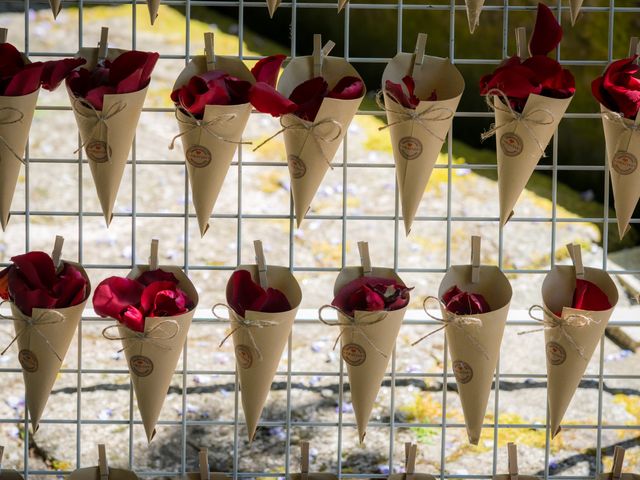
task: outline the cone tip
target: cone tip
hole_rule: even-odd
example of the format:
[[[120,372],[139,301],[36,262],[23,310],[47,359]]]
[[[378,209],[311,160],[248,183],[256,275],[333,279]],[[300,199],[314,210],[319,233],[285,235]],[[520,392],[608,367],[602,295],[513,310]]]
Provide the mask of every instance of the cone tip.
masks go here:
[[[551,438],[553,439],[559,434],[562,429],[563,428],[559,425],[554,428],[552,428]]]
[[[362,432],[359,432],[359,441],[361,445],[365,443],[364,442],[366,435],[366,431]]]
[[[147,432],[147,439],[149,444],[152,442],[156,435],[157,431],[155,427],[154,427],[151,432]],[[146,428],[145,429],[146,431]]]
[[[203,225],[201,223],[200,228],[201,238],[203,238],[209,229],[209,225],[208,222]]]

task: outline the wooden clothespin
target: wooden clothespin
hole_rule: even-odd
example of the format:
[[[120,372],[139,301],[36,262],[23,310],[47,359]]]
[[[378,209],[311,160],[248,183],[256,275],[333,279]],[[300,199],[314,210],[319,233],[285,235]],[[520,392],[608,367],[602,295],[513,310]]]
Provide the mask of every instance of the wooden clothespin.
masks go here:
[[[213,71],[216,67],[216,62],[214,44],[214,32],[205,32],[204,35],[205,51],[206,67],[208,71]]]
[[[612,480],[619,480],[622,475],[622,470],[624,459],[625,453],[625,449],[619,446],[615,446],[614,450],[613,459],[612,473],[611,474]]]
[[[309,468],[310,461],[309,444],[308,442],[301,442],[301,458],[300,462],[301,466],[301,480],[308,480]]]
[[[363,276],[371,276],[372,270],[368,242],[362,241],[358,241],[358,247],[362,269],[363,269]]]
[[[314,34],[313,39],[314,44],[313,53],[313,71],[314,77],[322,76],[322,72],[324,57],[328,56],[331,51],[335,46],[335,43],[332,41],[328,41],[323,48],[322,45],[322,39],[321,34]]]
[[[265,289],[268,287],[267,266],[261,240],[255,240],[254,243],[255,258],[258,269],[259,275],[259,282],[261,287]]]
[[[152,239],[151,244],[150,251],[149,264],[149,268],[151,271],[159,269],[158,255],[159,245],[159,239]]]
[[[109,471],[106,453],[106,448],[104,444],[98,444],[99,464],[99,470],[100,480],[108,480],[109,476]]]
[[[61,255],[64,242],[64,237],[57,235],[55,238],[54,247],[52,253],[52,258],[55,269],[59,269],[61,265]]]
[[[410,480],[415,472],[415,467],[417,452],[417,444],[413,444],[410,442],[405,442],[405,479]]]
[[[0,445],[0,472],[2,469],[2,463],[4,451],[4,446]]]
[[[567,248],[573,263],[575,270],[576,278],[584,278],[585,273],[581,255],[581,247],[577,244],[568,244]]]
[[[517,56],[523,61],[529,57],[529,51],[527,41],[526,27],[519,27],[515,29],[516,40]]]
[[[481,246],[481,236],[472,236],[471,239],[471,274],[471,279],[472,283],[477,283],[481,280],[479,278],[480,272]]]
[[[100,40],[98,46],[98,63],[103,61],[107,58],[108,52],[108,31],[109,31],[108,27],[102,27],[101,32]]]
[[[7,41],[8,33],[8,29],[6,28],[0,28],[0,43],[6,43]]]
[[[510,480],[518,480],[518,471],[517,448],[517,444],[509,442],[508,445],[508,472]]]
[[[423,64],[427,41],[428,35],[424,33],[419,33],[417,38],[416,45],[414,52],[413,58],[412,60],[413,64],[410,70],[413,77],[417,76],[417,75]]]
[[[199,464],[200,480],[210,480],[210,471],[208,459],[208,448],[204,447],[200,449],[199,456]]]

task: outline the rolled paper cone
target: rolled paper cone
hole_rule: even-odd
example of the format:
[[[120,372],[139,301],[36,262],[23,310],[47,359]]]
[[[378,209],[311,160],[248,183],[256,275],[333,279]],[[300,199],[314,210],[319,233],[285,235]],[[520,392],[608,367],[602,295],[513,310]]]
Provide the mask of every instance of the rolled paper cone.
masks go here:
[[[101,480],[99,467],[91,467],[74,470],[68,478],[68,480]],[[139,478],[133,471],[110,467],[109,465],[109,471],[108,480],[139,480]]]
[[[212,211],[240,142],[251,111],[251,103],[237,105],[206,105],[202,123],[212,122],[207,129],[196,127],[195,120],[178,109],[176,114],[180,131],[192,193],[192,198],[202,237],[207,232]],[[255,79],[242,61],[236,58],[216,56],[216,68],[226,72],[237,78],[255,83]],[[196,56],[181,73],[174,86],[174,90],[184,85],[194,76],[207,71],[205,56]]]
[[[55,20],[59,14],[61,10],[62,5],[61,4],[61,0],[49,0],[49,3]]]
[[[271,322],[275,324],[261,328],[237,328],[233,334],[233,341],[242,397],[242,401],[249,441],[253,440],[260,417],[291,330],[302,296],[300,286],[288,268],[277,266],[267,266],[267,274],[268,286],[282,291],[293,309],[278,313],[268,313],[246,310],[244,320],[258,322]],[[254,281],[259,282],[259,273],[256,265],[241,265],[236,269],[249,271]],[[238,319],[237,314],[230,309],[231,320]],[[231,290],[228,284],[227,293]]]
[[[416,83],[416,95],[420,98],[428,98],[435,89],[438,101],[421,101],[415,111],[403,107],[385,93],[385,105],[392,145],[406,234],[409,232],[434,166],[453,120],[453,116],[458,106],[465,84],[462,76],[456,67],[452,65],[448,59],[425,56],[421,67],[413,71],[413,76]],[[413,53],[399,53],[389,62],[383,74],[382,83],[383,90],[387,80],[400,84],[411,68]],[[402,121],[412,114],[425,112],[420,121],[414,120]]]
[[[197,291],[180,267],[162,266],[162,270],[173,273],[179,281],[178,286],[184,291],[194,304],[190,311],[181,315],[166,317],[145,317],[145,331],[154,341],[140,341],[130,329],[118,323],[119,336],[123,338],[122,343],[138,405],[148,442],[152,441],[156,433],[155,428],[176,368],[181,355],[198,301]],[[127,277],[133,279],[138,278],[143,272],[148,271],[149,266],[135,266]],[[173,321],[175,326],[168,323]]]
[[[273,18],[274,15],[281,2],[281,0],[267,0],[267,5],[270,18]]]
[[[56,309],[46,309],[34,308],[31,317],[38,329],[33,328],[20,335],[16,343],[19,351],[18,358],[22,368],[25,386],[27,407],[34,434],[38,429],[39,423],[62,364],[70,345],[79,324],[91,287],[85,270],[78,264],[71,262],[65,262],[76,267],[87,280],[87,298],[79,304],[71,307]],[[25,321],[27,317],[14,304],[10,302],[16,337],[26,327]],[[60,321],[55,320],[60,317]]]
[[[338,0],[338,13],[342,11],[348,2],[348,0]]]
[[[500,97],[494,97],[493,101],[496,106],[495,115],[497,155],[500,214],[500,223],[503,227],[512,215],[513,209],[554,133],[573,97],[565,99],[555,99],[530,93],[522,113],[523,121],[514,121],[513,115],[507,111]],[[519,124],[528,121],[527,126]],[[510,125],[502,127],[505,123]]]
[[[563,265],[554,267],[543,282],[542,289],[543,306],[550,312],[561,311],[563,320],[572,314],[586,315],[595,321],[581,327],[571,326],[562,327],[584,351],[582,357],[566,336],[557,328],[544,330],[548,384],[547,388],[549,412],[549,421],[552,438],[559,433],[561,422],[594,352],[604,332],[610,317],[618,301],[617,288],[609,275],[603,270],[585,267],[584,279],[597,285],[607,296],[612,308],[601,311],[585,311],[566,307],[572,304],[576,281],[574,266]],[[549,316],[545,314],[545,320],[549,320]]]
[[[640,169],[638,169],[638,159],[640,159],[640,135],[630,129],[635,125],[632,120],[620,118],[614,121],[617,115],[601,105],[602,119],[604,131],[608,163],[613,190],[614,200],[620,239],[629,231],[629,224],[640,196]]]
[[[23,476],[18,472],[16,470],[10,469],[4,469],[0,470],[0,480],[24,480]]]
[[[570,0],[570,9],[571,21],[572,27],[576,23],[581,7],[583,3],[583,0]]]
[[[364,92],[362,97],[351,100],[344,100],[329,98],[324,99],[314,122],[305,121],[292,114],[282,116],[282,124],[287,129],[283,132],[291,181],[292,192],[297,223],[298,228],[309,209],[311,202],[325,175],[333,159],[364,96]],[[288,97],[296,86],[313,77],[313,55],[293,58],[283,72],[278,84],[278,91]],[[357,71],[343,58],[326,56],[323,60],[323,75],[331,89],[343,76],[352,76],[361,78]]]
[[[451,266],[441,283],[439,290],[439,299],[453,286],[458,286],[459,290],[481,294],[492,309],[489,313],[466,315],[483,321],[481,326],[468,325],[450,326],[445,329],[449,352],[462,406],[469,442],[474,445],[478,444],[500,352],[501,343],[512,295],[512,288],[506,276],[495,266],[480,266],[479,283],[472,283],[472,265]],[[445,316],[445,310],[441,307],[442,315]]]
[[[338,478],[337,476],[331,473],[310,472],[305,475],[308,480],[337,480]],[[303,480],[303,475],[300,473],[290,474],[290,480]]]
[[[479,24],[479,20],[482,8],[484,4],[484,0],[465,0],[469,29],[472,35]]]
[[[0,137],[5,141],[0,141],[0,223],[4,232],[9,221],[12,199],[14,194],[22,164],[16,155],[21,159],[23,158],[38,97],[39,89],[30,94],[22,96],[0,96]]]
[[[217,473],[211,472],[209,476],[209,480],[230,480],[233,478],[230,476],[228,476],[222,473]],[[182,476],[183,480],[202,480],[201,476],[199,472],[187,472]]]
[[[106,117],[103,122],[98,122],[95,111],[80,102],[68,88],[67,90],[71,101],[84,149],[87,156],[101,206],[108,227],[111,222],[114,206],[124,171],[148,88],[147,86],[139,91],[125,94],[105,95],[102,113]],[[91,69],[96,65],[98,49],[81,49],[78,56],[87,59],[86,69]],[[115,49],[109,49],[107,59],[113,60],[126,51]]]
[[[352,404],[358,429],[360,442],[364,441],[368,422],[384,376],[388,366],[407,307],[398,310],[373,312],[355,311],[354,316],[356,326],[361,324],[360,331],[351,327],[341,326],[341,356],[347,365]],[[334,289],[334,296],[348,283],[362,276],[362,267],[345,267],[337,277]],[[392,269],[373,267],[371,276],[376,277],[391,278],[399,282],[404,283]],[[338,312],[338,319],[340,323],[350,323],[347,317]],[[367,324],[381,320],[371,326]],[[369,341],[364,337],[363,332],[368,337]]]
[[[158,16],[158,13],[160,5],[160,0],[147,0],[147,3],[150,16],[150,22],[153,26]]]

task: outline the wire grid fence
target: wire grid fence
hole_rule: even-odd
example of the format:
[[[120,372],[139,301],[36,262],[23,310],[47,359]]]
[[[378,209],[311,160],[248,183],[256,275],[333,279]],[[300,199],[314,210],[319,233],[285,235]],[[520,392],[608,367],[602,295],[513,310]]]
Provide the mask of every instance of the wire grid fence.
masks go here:
[[[181,373],[182,383],[182,415],[179,421],[160,421],[159,425],[172,425],[181,428],[181,465],[173,471],[136,471],[139,475],[151,477],[180,475],[186,472],[188,428],[194,426],[232,426],[234,432],[232,477],[281,477],[282,473],[241,471],[237,457],[241,454],[238,381],[235,371],[190,369],[188,348],[185,344]],[[277,374],[287,380],[286,416],[283,422],[261,422],[262,426],[282,426],[285,433],[285,476],[289,476],[292,453],[291,428],[332,427],[338,430],[336,450],[336,474],[340,477],[355,478],[383,477],[363,472],[343,472],[343,428],[356,426],[343,420],[343,411],[345,374],[342,362],[336,372],[296,371],[292,366],[292,343],[290,338],[287,354],[287,369]],[[604,164],[597,166],[558,165],[558,134],[553,138],[551,164],[538,166],[537,170],[551,172],[553,209],[550,217],[514,217],[510,222],[529,222],[551,225],[551,267],[555,261],[557,224],[564,222],[588,222],[603,225],[603,251],[608,252],[608,232],[616,218],[609,218],[609,176]],[[342,215],[309,214],[308,219],[337,220],[342,224],[341,240],[342,266],[346,264],[347,224],[351,221],[384,221],[393,226],[394,238],[393,266],[400,272],[425,273],[444,273],[451,262],[452,222],[498,222],[497,216],[457,217],[452,215],[452,172],[456,169],[496,169],[495,165],[454,164],[452,149],[453,127],[447,141],[448,164],[435,166],[447,170],[447,216],[418,216],[415,221],[446,222],[447,247],[444,268],[407,268],[399,266],[398,239],[402,234],[397,190],[394,216],[360,216],[347,213],[347,185],[351,172],[358,168],[393,168],[393,164],[350,163],[347,154],[348,134],[343,143],[343,162],[333,164],[343,168]],[[447,418],[447,388],[442,389],[442,410],[440,420],[432,423],[408,423],[395,420],[395,381],[404,377],[418,377],[440,381],[446,385],[454,377],[448,366],[445,338],[442,373],[416,372],[410,374],[396,371],[396,352],[390,360],[390,413],[388,421],[371,420],[370,427],[389,427],[389,471],[394,472],[394,452],[400,448],[396,443],[396,429],[411,427],[426,427],[440,429],[440,478],[488,478],[498,472],[498,435],[500,429],[545,429],[545,425],[500,423],[500,388],[496,388],[491,406],[496,423],[484,426],[493,429],[493,459],[491,471],[480,474],[453,474],[446,471],[447,430],[464,426]],[[601,218],[562,218],[557,215],[558,171],[587,170],[602,172],[604,177],[604,208]],[[291,383],[293,378],[310,375],[338,378],[339,382],[338,407],[335,422],[292,421]],[[234,418],[218,420],[191,420],[187,418],[187,378],[197,374],[221,375],[234,378]],[[398,1],[386,4],[352,3],[346,6],[344,16],[344,54],[349,62],[357,63],[386,63],[388,58],[349,56],[350,11],[360,9],[377,9],[397,14],[397,50],[402,51],[403,17],[414,10],[429,9],[449,12],[449,56],[455,64],[497,64],[499,59],[456,58],[455,41],[456,11],[465,10],[453,0],[447,5],[408,4]],[[42,423],[75,425],[76,467],[82,467],[82,430],[85,425],[110,425],[119,423],[129,428],[128,467],[134,467],[134,425],[140,428],[141,422],[135,419],[133,389],[129,389],[129,419],[120,421],[82,418],[82,392],[83,376],[93,374],[123,374],[127,370],[83,369],[82,324],[78,331],[77,368],[64,368],[61,373],[77,375],[76,419],[44,418]],[[137,160],[135,142],[131,153],[132,175],[132,211],[114,215],[131,218],[131,266],[143,260],[136,250],[136,219],[141,218],[183,218],[184,270],[230,270],[234,267],[193,264],[189,257],[189,222],[195,218],[186,201],[183,213],[138,212],[136,206],[136,165],[183,165],[183,162]],[[32,216],[75,216],[78,220],[78,261],[83,263],[83,218],[100,217],[101,213],[83,209],[83,184],[78,182],[78,211],[31,211],[29,199],[29,165],[41,163],[77,163],[79,179],[88,173],[87,165],[80,151],[76,160],[52,158],[29,158],[28,148],[26,158],[24,211],[11,212],[14,217],[25,216],[25,249],[30,250]],[[241,248],[244,219],[289,219],[289,264],[293,271],[337,272],[339,268],[306,267],[296,264],[293,215],[243,214],[243,148],[241,144],[234,165],[238,167],[237,214],[214,214],[213,218],[237,219],[237,264],[243,263]],[[585,375],[585,380],[597,381],[597,424],[569,425],[567,429],[596,429],[596,473],[600,473],[602,466],[602,435],[604,430],[640,430],[640,425],[603,423],[603,387],[606,379],[626,381],[640,380],[640,375],[611,375],[604,372],[604,339],[600,343],[597,373]],[[266,8],[263,1],[226,1],[166,0],[164,4],[184,8],[186,39],[183,55],[162,55],[162,58],[188,61],[193,52],[190,40],[191,9],[197,5],[238,8],[238,56],[250,60],[257,58],[243,55],[244,33],[244,10],[250,8]],[[582,7],[585,12],[606,12],[608,16],[608,58],[600,60],[577,60],[558,58],[564,65],[605,66],[613,57],[614,17],[616,13],[639,14],[640,6],[616,6],[613,0],[598,5]],[[35,469],[30,465],[29,444],[29,420],[25,410],[25,419],[0,418],[0,424],[24,423],[24,457],[22,472],[26,477],[60,475],[69,471]],[[335,9],[335,4],[291,1],[281,4],[280,9],[291,9],[291,55],[296,56],[297,12],[302,9]],[[69,56],[75,52],[30,51],[30,9],[46,2],[16,1],[8,3],[24,5],[24,42],[26,54],[32,57]],[[514,5],[505,0],[502,5],[486,5],[483,10],[503,12],[503,57],[507,56],[508,36],[512,28],[509,22],[509,11],[534,10],[532,6]],[[90,0],[71,0],[63,2],[63,7],[78,6],[78,48],[83,47],[83,8],[104,3]],[[499,364],[495,377],[495,385],[506,379],[545,379],[545,374],[502,373]],[[510,314],[508,327],[536,325],[519,310]],[[405,324],[426,326],[437,324],[418,312],[411,312]],[[546,428],[544,464],[544,478],[550,478],[550,431]],[[317,324],[318,320],[313,310],[303,310],[296,320],[296,325]],[[548,270],[511,268],[504,271],[513,274],[544,274]],[[490,112],[457,112],[456,118],[492,117]],[[136,17],[141,14],[132,8],[132,50],[137,47]],[[214,322],[211,316],[199,310],[194,323],[204,325]],[[567,113],[565,118],[598,119],[597,113]],[[130,267],[95,263],[83,265],[88,269],[121,268]],[[610,324],[640,327],[640,322],[616,319]],[[503,232],[499,229],[499,266],[503,264]],[[83,322],[104,322],[88,310]],[[280,162],[252,162],[252,166],[282,166]],[[71,110],[67,107],[38,106],[39,110]],[[21,372],[16,368],[0,368],[0,375]],[[173,112],[168,108],[145,108],[145,112]],[[112,0],[108,4],[132,5],[132,0]],[[639,271],[609,269],[610,273],[633,274]],[[556,11],[567,10],[569,5],[557,0]],[[363,111],[359,115],[382,115],[381,111]],[[602,268],[607,269],[607,254],[602,259]],[[189,188],[185,175],[185,199]],[[588,478],[566,475],[562,478]]]

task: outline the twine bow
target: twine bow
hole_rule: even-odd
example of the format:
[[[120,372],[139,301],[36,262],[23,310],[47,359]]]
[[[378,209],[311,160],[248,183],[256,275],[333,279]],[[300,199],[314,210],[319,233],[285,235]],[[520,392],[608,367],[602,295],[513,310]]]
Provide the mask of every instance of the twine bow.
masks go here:
[[[543,327],[536,329],[520,332],[517,335],[527,334],[541,331],[559,329],[562,336],[564,336],[567,340],[583,359],[587,360],[584,352],[584,348],[578,344],[566,327],[582,328],[594,324],[599,324],[600,320],[585,314],[571,313],[564,318],[558,316],[545,307],[540,305],[533,305],[529,310],[529,316],[534,320],[541,323]],[[536,310],[543,311],[543,318],[537,317],[532,313]]]
[[[640,124],[629,121],[625,121],[625,117],[621,114],[617,112],[610,111],[606,112],[602,112],[602,117],[609,121],[616,123],[623,128],[628,135],[624,151],[627,152],[632,139],[634,134],[640,132]],[[623,143],[621,135],[618,139],[614,152],[620,151],[620,147]]]
[[[199,119],[197,118],[183,106],[182,108],[176,108],[175,112],[175,116],[178,122],[188,126],[184,131],[174,136],[169,146],[170,151],[174,149],[176,140],[196,129],[204,130],[205,132],[219,140],[222,141],[239,145],[250,145],[251,142],[236,141],[224,137],[213,130],[213,127],[221,123],[226,123],[235,120],[238,116],[234,113],[229,113],[217,115],[209,120]],[[189,120],[184,120],[179,116],[179,112],[187,116]]]
[[[377,324],[385,320],[387,316],[387,312],[382,310],[383,315],[373,321],[357,323],[355,317],[349,315],[341,309],[333,305],[327,305],[322,306],[318,312],[319,320],[324,324],[328,326],[347,327],[341,330],[334,343],[333,349],[335,349],[338,343],[347,330],[359,333],[375,351],[385,358],[389,358],[373,341],[363,328]],[[328,308],[335,310],[346,318],[348,321],[342,321],[338,320],[334,322],[326,320],[322,317],[323,310]],[[380,315],[381,311],[372,311],[370,312],[366,312],[361,316],[362,320],[372,316]]]
[[[390,112],[400,117],[400,119],[378,128],[379,131],[407,122],[412,121],[418,125],[437,140],[444,142],[445,138],[437,135],[430,127],[428,122],[436,122],[449,120],[454,116],[454,112],[449,107],[439,107],[433,104],[423,111],[417,112],[416,110],[404,108],[400,110],[386,107],[383,101],[384,93],[381,89],[376,95],[376,102],[379,108],[386,112]],[[399,104],[395,98],[387,92],[388,95]]]
[[[104,125],[105,131],[107,160],[111,162],[111,155],[108,138],[108,126],[107,121],[123,111],[126,107],[126,103],[122,101],[118,101],[114,103],[105,111],[99,111],[90,103],[80,97],[76,97],[72,105],[72,107],[75,113],[87,119],[95,118],[96,122],[90,134],[74,152],[74,154],[77,153],[86,147],[96,136],[100,130],[102,125]],[[87,114],[83,112],[78,108],[78,104],[83,106],[91,110],[91,114]]]
[[[180,329],[177,321],[173,320],[163,320],[148,331],[144,332],[134,331],[126,327],[129,334],[124,336],[108,334],[110,330],[119,329],[120,325],[110,325],[103,330],[102,334],[105,339],[112,341],[118,341],[131,340],[133,341],[116,352],[121,353],[139,343],[148,343],[163,350],[171,350],[171,347],[164,344],[163,341],[171,340],[176,337]],[[166,325],[171,325],[175,328],[170,332],[162,328]]]
[[[58,360],[62,362],[63,360],[48,339],[39,328],[41,326],[58,324],[65,321],[64,315],[57,311],[53,310],[44,310],[37,318],[29,317],[23,314],[13,317],[7,317],[1,314],[0,313],[0,318],[17,321],[24,323],[24,327],[18,332],[4,350],[0,354],[1,357],[8,351],[10,347],[22,337],[26,333],[32,330],[37,334],[38,334]],[[0,302],[0,306],[6,302]]]
[[[440,327],[430,332],[412,343],[413,347],[427,338],[451,326],[458,328],[465,336],[470,343],[488,360],[489,356],[485,348],[480,342],[477,337],[471,334],[465,327],[471,326],[476,327],[482,327],[483,323],[481,319],[473,316],[455,314],[446,310],[446,307],[442,301],[436,297],[432,296],[428,296],[423,303],[423,309],[427,316],[436,321],[442,324]],[[430,301],[436,301],[444,313],[443,318],[436,317],[430,313],[427,307]]]
[[[11,120],[0,120],[0,125],[10,125],[22,122],[24,116],[23,112],[13,107],[8,106],[0,108],[0,112],[4,112],[2,111],[17,113],[19,116],[19,118]],[[0,141],[5,147],[17,160],[23,164],[26,164],[23,158],[17,154],[17,152],[12,148],[4,137],[0,134]],[[2,160],[0,157],[0,161]]]
[[[492,136],[497,134],[498,131],[515,123],[517,129],[518,124],[525,127],[530,136],[536,143],[543,157],[544,157],[545,147],[538,139],[531,125],[544,126],[553,124],[555,120],[554,116],[549,110],[538,108],[532,110],[526,114],[517,112],[512,108],[508,98],[504,92],[498,89],[492,89],[485,96],[488,107],[495,112],[498,111],[509,114],[512,118],[508,121],[500,125],[492,123],[489,130],[481,133],[481,142]],[[540,113],[545,119],[535,119],[534,117]],[[494,102],[492,98],[496,96],[500,98],[500,102]]]
[[[257,345],[252,329],[257,328],[266,328],[278,325],[278,322],[268,320],[254,319],[250,320],[237,315],[227,304],[219,303],[213,306],[212,311],[215,318],[222,321],[231,321],[231,329],[219,344],[219,348],[223,346],[230,337],[236,332],[241,329],[245,331],[250,340],[251,344],[257,355],[259,361],[263,361],[263,357],[261,351]],[[220,317],[215,311],[217,307],[225,307],[231,316],[231,318]]]

